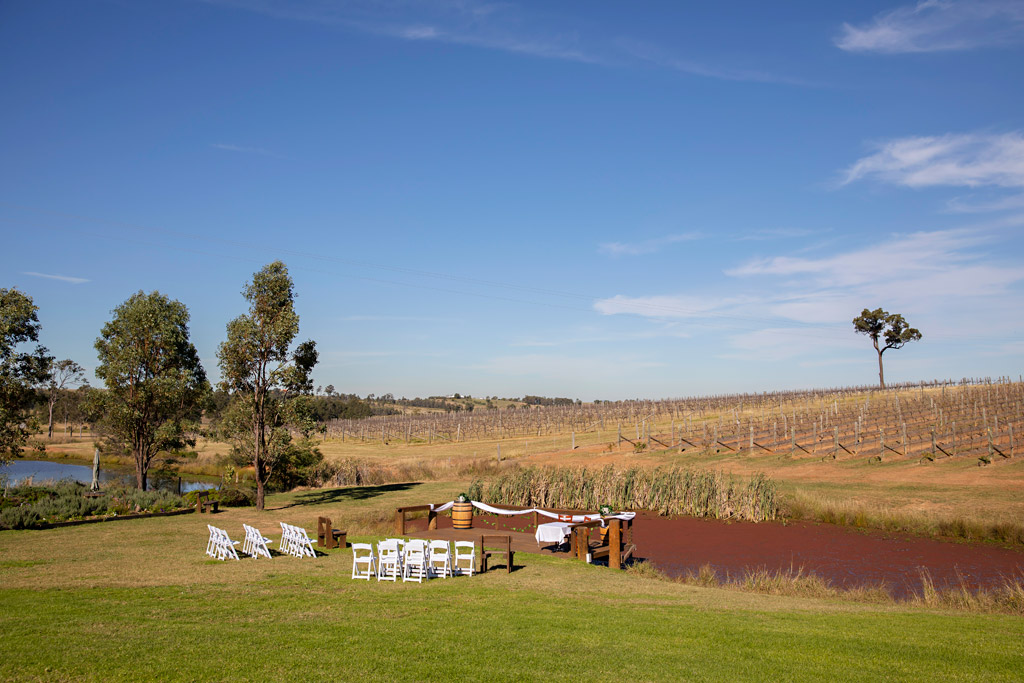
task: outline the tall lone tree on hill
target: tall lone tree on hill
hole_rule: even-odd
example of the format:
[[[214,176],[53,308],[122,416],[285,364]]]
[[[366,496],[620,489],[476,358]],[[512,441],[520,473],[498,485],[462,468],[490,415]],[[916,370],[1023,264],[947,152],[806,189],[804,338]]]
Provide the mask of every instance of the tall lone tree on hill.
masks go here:
[[[295,452],[288,425],[309,420],[300,417],[302,402],[295,403],[296,397],[308,396],[313,388],[310,374],[318,359],[314,341],[300,343],[292,353],[289,349],[299,330],[299,317],[294,308],[294,286],[284,262],[274,261],[256,273],[242,292],[250,305],[250,310],[227,324],[227,340],[220,345],[217,353],[222,376],[221,388],[232,394],[232,402],[225,423],[225,430],[239,452],[247,457],[254,466],[257,487],[256,508],[264,510],[265,488],[274,470]]]
[[[859,316],[853,319],[853,324],[857,333],[865,334],[871,338],[878,357],[880,387],[885,388],[882,355],[887,349],[899,349],[909,342],[921,340],[922,336],[920,331],[909,326],[901,314],[889,314],[881,308],[872,311],[865,308]],[[879,344],[881,336],[883,343]]]
[[[193,445],[210,387],[196,350],[189,338],[189,314],[185,305],[155,291],[149,294],[140,291],[115,309],[113,319],[105,324],[95,344],[100,362],[95,374],[105,382],[107,391],[96,395],[102,405],[96,409],[106,441],[115,447],[130,451],[135,460],[138,489],[146,490],[149,467],[159,452]]]
[[[26,342],[38,342],[40,326],[37,315],[38,308],[29,296],[15,289],[0,289],[0,465],[19,455],[29,436],[37,427],[31,414],[36,398],[34,388],[46,380],[53,358],[47,355],[47,349],[39,344],[33,350],[19,352],[17,347]]]

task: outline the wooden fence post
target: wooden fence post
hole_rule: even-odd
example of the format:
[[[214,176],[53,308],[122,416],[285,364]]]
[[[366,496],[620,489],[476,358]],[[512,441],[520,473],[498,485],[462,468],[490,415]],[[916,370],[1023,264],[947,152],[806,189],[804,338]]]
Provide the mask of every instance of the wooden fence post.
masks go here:
[[[403,508],[399,508],[396,510],[395,521],[395,531],[397,536],[405,536],[405,513]]]

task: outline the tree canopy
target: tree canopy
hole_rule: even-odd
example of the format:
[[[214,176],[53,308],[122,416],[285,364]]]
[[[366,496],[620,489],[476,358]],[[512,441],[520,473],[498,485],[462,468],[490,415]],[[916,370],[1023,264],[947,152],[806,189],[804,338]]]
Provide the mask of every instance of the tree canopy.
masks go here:
[[[149,294],[140,291],[115,309],[113,319],[104,326],[96,343],[100,363],[95,374],[104,381],[107,391],[95,396],[102,402],[99,425],[107,444],[132,453],[135,461],[137,484],[140,489],[146,490],[149,467],[158,453],[194,444],[202,412],[210,387],[196,350],[189,338],[189,314],[186,306],[155,291]]]
[[[232,441],[235,455],[253,464],[257,487],[256,509],[263,510],[266,486],[276,472],[278,479],[287,479],[284,471],[299,465],[308,466],[322,457],[308,438],[313,428],[313,418],[306,399],[314,387],[310,374],[318,359],[315,342],[306,340],[290,352],[291,345],[299,331],[299,317],[294,308],[294,286],[284,262],[274,261],[255,274],[242,293],[250,305],[249,311],[227,324],[227,340],[218,347],[218,358],[222,376],[221,388],[232,395],[231,403],[226,410],[222,426],[224,435]],[[303,437],[296,441],[292,436],[293,430]]]
[[[37,345],[31,350],[18,350],[24,343],[37,342],[41,326],[37,316],[38,308],[29,296],[15,289],[0,289],[0,465],[20,454],[30,435],[38,427],[30,412],[36,401],[35,387],[46,380],[52,359],[44,346]]]
[[[885,387],[882,355],[886,350],[902,348],[906,343],[919,340],[923,337],[919,330],[910,327],[901,314],[891,314],[880,308],[873,310],[864,308],[860,316],[853,319],[853,324],[857,333],[864,334],[871,338],[878,357],[880,387]]]

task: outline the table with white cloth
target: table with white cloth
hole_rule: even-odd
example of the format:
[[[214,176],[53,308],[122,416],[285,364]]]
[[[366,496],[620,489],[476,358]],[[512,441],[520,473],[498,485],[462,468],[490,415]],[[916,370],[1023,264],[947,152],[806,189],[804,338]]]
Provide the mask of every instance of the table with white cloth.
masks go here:
[[[538,525],[535,535],[538,545],[549,544],[561,544],[570,535],[572,524],[564,522],[551,522]]]

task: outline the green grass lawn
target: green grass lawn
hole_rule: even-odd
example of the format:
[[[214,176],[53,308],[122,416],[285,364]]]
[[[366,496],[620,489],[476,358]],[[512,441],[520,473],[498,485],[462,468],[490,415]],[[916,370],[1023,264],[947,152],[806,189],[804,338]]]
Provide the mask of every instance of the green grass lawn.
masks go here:
[[[314,528],[316,515],[325,514],[366,541],[376,537],[394,507],[446,499],[459,485],[436,483],[407,486],[318,491],[270,497],[267,512],[233,509],[214,516],[195,515],[0,534],[0,677],[10,680],[576,680],[584,678],[599,680],[1020,680],[1024,666],[1024,619],[1012,616],[944,613],[900,606],[759,595],[658,581],[560,558],[519,554],[517,571],[430,581],[423,585],[351,581],[350,550],[338,550],[313,560],[288,557],[220,563],[205,557],[206,522],[223,527],[241,541],[241,523],[254,524],[277,540],[280,520]]]

